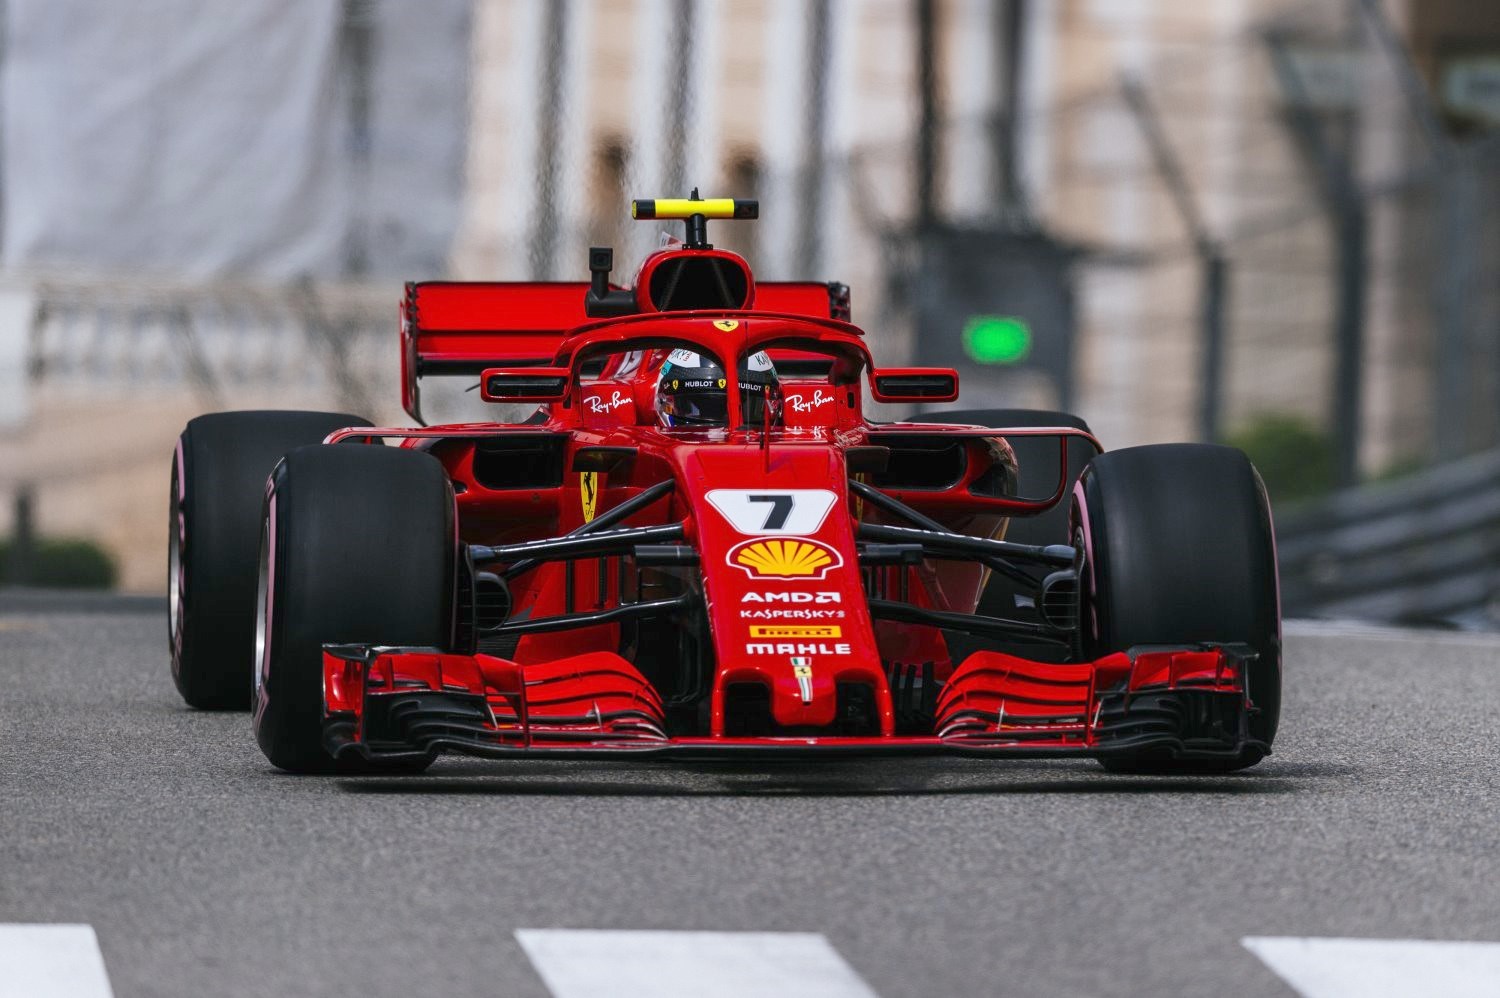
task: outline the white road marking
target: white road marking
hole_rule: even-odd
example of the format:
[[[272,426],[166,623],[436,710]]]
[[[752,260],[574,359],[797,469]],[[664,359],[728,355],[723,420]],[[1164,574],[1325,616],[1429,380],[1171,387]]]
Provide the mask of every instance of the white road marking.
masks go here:
[[[519,929],[514,934],[555,998],[597,998],[601,996],[647,996],[661,998],[878,998],[820,933],[779,932],[621,931],[603,930]]]
[[[1500,943],[1478,942],[1295,937],[1247,937],[1241,942],[1305,998],[1401,998],[1441,995],[1445,998],[1496,998],[1500,993]]]
[[[0,924],[0,998],[112,998],[113,994],[94,930],[90,925],[60,924]]]

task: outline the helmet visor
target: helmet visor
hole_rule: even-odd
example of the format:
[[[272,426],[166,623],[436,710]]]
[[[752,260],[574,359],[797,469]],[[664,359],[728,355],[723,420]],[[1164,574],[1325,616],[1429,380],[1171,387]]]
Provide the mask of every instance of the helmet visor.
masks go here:
[[[662,414],[669,426],[727,426],[727,395],[723,390],[705,389],[682,390],[663,397],[661,405]]]

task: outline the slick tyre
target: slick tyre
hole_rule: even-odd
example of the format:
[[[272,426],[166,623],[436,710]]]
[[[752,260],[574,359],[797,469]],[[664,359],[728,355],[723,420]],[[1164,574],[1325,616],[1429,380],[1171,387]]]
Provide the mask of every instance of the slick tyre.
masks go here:
[[[266,494],[257,603],[256,662],[253,724],[259,745],[273,765],[292,772],[387,771],[392,768],[352,761],[337,764],[324,748],[322,736],[323,684],[322,646],[326,643],[361,643],[446,648],[451,644],[456,571],[454,493],[444,467],[430,455],[408,449],[373,446],[311,446],[291,450],[272,473]],[[426,768],[428,759],[393,767],[406,772]]]
[[[1269,506],[1262,482],[1245,454],[1233,448],[1200,444],[1169,444],[1129,448],[1103,454],[1091,461],[1074,490],[1075,542],[1084,547],[1082,628],[1085,653],[1090,659],[1142,645],[1176,645],[1203,642],[1246,643],[1260,656],[1249,664],[1247,680],[1252,707],[1249,722],[1250,737],[1269,746],[1276,735],[1281,691],[1281,646],[1277,567]],[[1226,772],[1254,765],[1265,753],[1254,746],[1230,759],[1197,761],[1142,754],[1105,760],[1108,770],[1134,772]]]
[[[289,411],[247,411],[207,414],[191,420],[178,439],[171,467],[168,575],[170,648],[173,679],[184,701],[195,708],[244,710],[250,706],[260,517],[267,477],[286,450],[318,442],[338,428],[370,425],[366,419],[348,414]]]

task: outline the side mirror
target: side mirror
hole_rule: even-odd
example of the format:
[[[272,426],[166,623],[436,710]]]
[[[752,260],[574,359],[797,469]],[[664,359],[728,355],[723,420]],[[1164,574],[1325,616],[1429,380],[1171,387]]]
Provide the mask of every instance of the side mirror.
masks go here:
[[[571,373],[568,368],[530,367],[526,368],[492,368],[483,370],[480,387],[481,397],[485,402],[506,403],[548,403],[562,401],[568,395]]]
[[[958,398],[958,376],[956,370],[941,368],[886,368],[871,370],[872,396],[876,402],[890,403],[951,402]]]

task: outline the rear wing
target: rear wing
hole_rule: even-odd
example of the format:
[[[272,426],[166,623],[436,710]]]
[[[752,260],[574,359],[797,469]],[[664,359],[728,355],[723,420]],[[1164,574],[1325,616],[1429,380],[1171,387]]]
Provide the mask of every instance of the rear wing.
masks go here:
[[[408,282],[401,311],[402,407],[421,423],[419,379],[430,375],[479,375],[485,368],[545,365],[551,362],[562,339],[575,327],[594,320],[584,312],[589,282]],[[849,319],[849,298],[847,285],[811,282],[767,282],[755,284],[756,309],[821,318]]]

